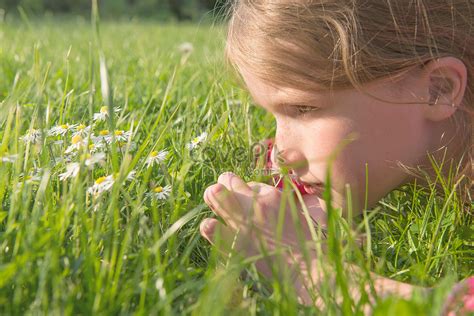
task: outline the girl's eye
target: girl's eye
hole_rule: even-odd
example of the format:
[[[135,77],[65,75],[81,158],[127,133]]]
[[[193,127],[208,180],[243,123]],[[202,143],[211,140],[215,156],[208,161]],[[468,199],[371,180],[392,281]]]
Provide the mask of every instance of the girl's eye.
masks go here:
[[[296,111],[298,116],[303,116],[311,112],[316,111],[320,108],[318,108],[313,106],[299,105],[297,106],[296,107]]]

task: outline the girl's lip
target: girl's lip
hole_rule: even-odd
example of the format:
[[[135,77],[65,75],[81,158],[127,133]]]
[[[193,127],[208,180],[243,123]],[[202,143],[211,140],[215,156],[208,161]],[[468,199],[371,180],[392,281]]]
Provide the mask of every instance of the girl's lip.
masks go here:
[[[321,196],[324,189],[324,187],[323,183],[311,184],[309,184],[303,183],[304,189],[308,194],[312,195],[316,195]]]
[[[307,187],[314,186],[324,186],[324,183],[319,181],[317,182],[307,182],[302,180],[298,178],[295,179],[301,184],[305,186],[309,186]]]

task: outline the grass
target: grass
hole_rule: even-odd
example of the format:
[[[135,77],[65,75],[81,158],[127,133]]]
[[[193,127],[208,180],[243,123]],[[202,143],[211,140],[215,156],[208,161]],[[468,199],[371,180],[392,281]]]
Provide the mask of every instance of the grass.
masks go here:
[[[274,133],[274,124],[270,116],[250,104],[248,95],[236,86],[223,66],[223,30],[218,26],[161,24],[141,21],[101,22],[99,38],[89,22],[79,18],[34,20],[8,20],[0,30],[0,90],[1,110],[0,182],[0,314],[284,314],[313,314],[317,308],[299,305],[289,285],[280,279],[263,280],[255,271],[251,261],[223,258],[199,236],[199,221],[212,214],[201,199],[205,188],[215,182],[220,173],[231,170],[248,181],[258,179],[248,147]],[[343,260],[356,261],[361,266],[397,280],[435,287],[430,295],[416,294],[412,299],[380,298],[375,302],[375,314],[438,314],[445,295],[455,281],[473,274],[474,261],[472,216],[462,210],[452,181],[439,178],[433,182],[445,181],[443,194],[436,196],[433,189],[407,186],[393,192],[365,215],[355,219],[358,229],[354,230],[333,210],[328,244],[333,251],[326,262],[340,267]],[[94,132],[119,130],[132,131],[132,137],[124,144],[111,143],[107,148],[105,163],[90,170],[84,166],[86,157],[80,155],[73,160],[82,164],[78,176],[62,181],[58,179],[67,166],[65,151],[71,143],[71,133],[61,136],[43,136],[38,144],[26,143],[20,138],[32,128],[47,131],[56,125],[82,123],[89,126],[103,105],[110,112],[115,106],[121,110],[93,126]],[[344,294],[342,304],[335,302],[330,292],[344,291],[348,272],[339,271],[335,288],[327,288],[322,295],[326,304],[324,314],[363,314],[363,308]],[[115,182],[110,191],[94,198],[87,190],[97,179],[114,174]],[[152,151],[166,150],[170,153],[164,163],[148,168],[145,161]],[[172,186],[172,192],[168,200],[154,200],[148,196],[157,186]],[[207,138],[193,153],[186,148],[190,141],[203,132],[209,133]],[[355,234],[365,234],[366,245],[360,250],[348,241]],[[179,45],[190,41],[195,49],[188,55],[180,51]],[[127,180],[126,176],[132,170],[137,171],[133,180]],[[103,100],[105,88],[111,96]],[[359,284],[370,282],[366,277]]]

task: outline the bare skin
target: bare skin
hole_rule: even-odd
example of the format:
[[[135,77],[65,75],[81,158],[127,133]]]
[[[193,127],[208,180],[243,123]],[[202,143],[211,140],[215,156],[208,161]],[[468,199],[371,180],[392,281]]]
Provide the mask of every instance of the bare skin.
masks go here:
[[[347,211],[346,187],[350,186],[354,202],[352,206],[354,216],[364,208],[366,163],[369,171],[368,208],[374,206],[381,198],[399,186],[413,181],[413,177],[398,167],[399,163],[412,167],[425,167],[429,165],[426,153],[437,154],[442,146],[447,146],[447,157],[455,157],[461,142],[456,139],[456,127],[450,118],[457,115],[457,109],[462,103],[467,82],[467,72],[463,63],[456,58],[446,57],[431,61],[423,67],[416,67],[395,82],[389,79],[371,83],[364,87],[368,95],[354,89],[329,92],[311,92],[280,86],[269,85],[246,69],[239,69],[255,102],[274,115],[277,125],[275,141],[284,165],[289,166],[298,178],[313,190],[297,206],[299,210],[305,205],[311,218],[323,227],[327,224],[326,206],[321,196],[320,184],[326,177],[326,169],[331,166],[331,189],[335,206]],[[290,267],[302,261],[303,253],[299,245],[302,237],[307,240],[311,240],[311,224],[301,211],[295,215],[289,209],[285,214],[283,230],[277,233],[278,219],[283,192],[267,184],[253,182],[247,183],[233,173],[223,173],[216,182],[205,190],[204,199],[214,213],[224,220],[225,225],[212,218],[205,219],[201,224],[201,235],[213,244],[217,230],[222,239],[233,240],[235,250],[243,256],[252,256],[262,252],[262,243],[271,250],[282,244],[286,245],[292,252],[281,260]],[[312,259],[307,265],[298,264],[300,274],[293,282],[302,303],[316,302],[309,284],[318,284],[320,276]],[[416,287],[372,274],[377,295],[393,294],[408,297]],[[257,263],[257,268],[265,275],[270,276],[271,272],[268,262],[263,260]],[[328,166],[328,159],[349,138],[353,138],[351,142],[339,151],[332,164]],[[358,271],[357,267],[346,265],[347,269]],[[351,292],[356,298],[358,291],[355,287]],[[312,251],[309,256],[317,256]]]

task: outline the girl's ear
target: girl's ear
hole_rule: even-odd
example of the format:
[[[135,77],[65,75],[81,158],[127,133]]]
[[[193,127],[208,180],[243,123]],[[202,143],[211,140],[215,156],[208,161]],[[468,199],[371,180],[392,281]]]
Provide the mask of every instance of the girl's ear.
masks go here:
[[[467,83],[467,71],[466,67],[462,61],[453,57],[445,57],[430,61],[425,65],[423,79],[427,83],[423,85],[425,92],[426,103],[424,113],[426,118],[432,121],[442,121],[452,116],[463,101]]]

